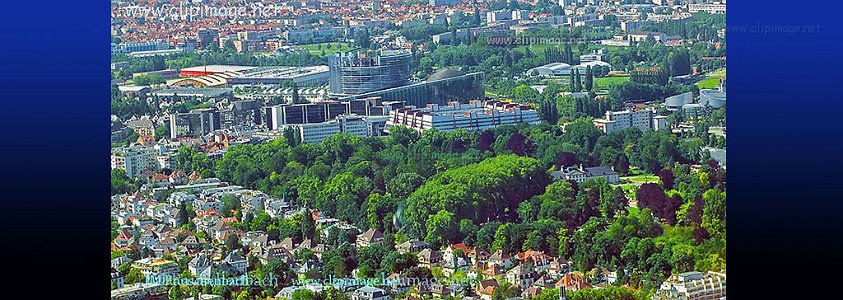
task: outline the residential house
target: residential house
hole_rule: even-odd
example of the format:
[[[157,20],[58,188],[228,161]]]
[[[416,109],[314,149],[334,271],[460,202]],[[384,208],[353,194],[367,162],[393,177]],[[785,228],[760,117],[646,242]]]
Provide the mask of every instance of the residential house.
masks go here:
[[[264,202],[264,210],[270,217],[274,218],[278,218],[283,217],[286,212],[292,209],[288,202],[283,199],[276,199],[272,198]]]
[[[419,262],[419,266],[423,267],[430,268],[439,264],[442,259],[440,255],[434,250],[428,248],[420,251],[418,255]]]
[[[129,242],[132,238],[133,237],[131,233],[127,230],[124,229],[119,231],[117,236],[114,241],[115,245],[121,248],[127,247],[129,246]]]
[[[552,257],[540,251],[529,250],[517,254],[516,258],[521,261],[522,265],[527,265],[527,267],[536,272],[541,273],[546,271],[552,260]]]
[[[358,248],[367,247],[371,245],[381,243],[384,237],[383,233],[379,230],[372,228],[360,235],[358,235],[356,244]]]
[[[296,273],[300,276],[304,276],[308,278],[319,278],[322,271],[323,263],[318,260],[308,260],[296,269]]]
[[[145,246],[151,248],[157,247],[160,240],[159,239],[158,235],[154,233],[154,231],[150,228],[146,229],[144,229],[141,234],[139,240],[139,244],[143,246]]]
[[[224,243],[225,234],[233,230],[234,229],[224,222],[220,220],[217,221],[210,227],[208,232],[210,236],[212,236],[214,240],[218,243]]]
[[[423,241],[416,239],[412,239],[407,241],[396,246],[396,250],[402,254],[410,252],[414,253],[419,252],[424,249],[429,248],[429,245]]]
[[[240,243],[245,246],[249,247],[250,251],[260,247],[266,247],[268,242],[268,236],[265,232],[261,231],[249,231],[244,234],[240,239]]]
[[[473,264],[485,263],[489,258],[491,256],[490,254],[487,250],[477,247],[469,256]]]
[[[492,265],[496,265],[505,270],[509,270],[512,266],[512,257],[509,253],[502,250],[498,250],[490,256],[488,260],[488,264]]]
[[[554,288],[557,281],[553,276],[547,274],[543,274],[533,282],[532,287],[536,287],[541,289]]]
[[[352,300],[389,300],[390,298],[388,293],[384,290],[376,287],[368,286],[364,286],[354,291],[352,295]]]
[[[602,178],[611,183],[617,183],[619,180],[619,172],[614,171],[613,167],[606,166],[590,167],[584,168],[581,164],[578,168],[573,166],[561,168],[558,170],[551,172],[551,176],[556,180],[564,180],[573,181],[580,183],[591,180],[594,180]]]
[[[123,288],[124,286],[124,276],[117,269],[112,267],[110,272],[111,276],[111,282],[115,285],[117,289]]]
[[[207,243],[205,239],[203,238],[196,237],[195,235],[190,235],[186,237],[185,237],[179,245],[190,251],[196,250],[200,248],[201,248],[201,246]]]
[[[280,245],[281,246],[289,250],[291,250],[295,249],[296,246],[291,238],[287,237],[289,238],[286,238],[279,243]]]
[[[585,276],[580,272],[572,272],[564,275],[555,285],[558,288],[563,288],[568,291],[574,291],[589,288],[591,288],[591,284],[587,282]]]
[[[508,282],[514,286],[517,286],[521,288],[525,288],[531,286],[535,281],[535,279],[539,277],[537,273],[524,265],[520,265],[513,268],[506,272],[506,278]]]
[[[463,256],[457,255],[452,255],[452,259],[448,261],[444,261],[444,263],[442,266],[442,271],[444,276],[452,276],[457,271],[468,271],[472,266],[471,261]]]
[[[279,259],[283,262],[288,264],[292,267],[295,267],[295,260],[293,254],[287,249],[280,244],[274,244],[276,245],[271,245],[259,252],[259,258],[262,264],[266,264],[270,261],[274,259]]]
[[[547,269],[547,273],[555,278],[558,278],[572,271],[573,271],[573,267],[571,263],[564,258],[560,257],[553,260]]]
[[[124,264],[133,262],[133,260],[127,256],[125,255],[112,259],[111,262],[111,267],[117,269]]]
[[[203,271],[209,267],[213,264],[210,253],[205,252],[200,252],[197,256],[192,259],[188,264],[188,268],[189,272],[195,276],[199,275]]]
[[[506,273],[501,267],[500,265],[496,264],[491,264],[490,262],[486,268],[482,270],[482,277],[488,279],[495,278]]]
[[[236,271],[236,275],[246,274],[248,265],[247,261],[242,254],[240,250],[235,250],[230,253],[224,258],[222,262],[232,267]]]
[[[478,285],[476,288],[475,293],[480,296],[481,299],[486,300],[491,300],[496,288],[498,287],[498,282],[494,279],[489,279],[485,280],[478,281]]]
[[[468,258],[474,256],[474,249],[468,246],[463,243],[457,243],[459,244],[454,244],[447,247],[444,251],[442,257],[444,261],[450,261],[454,259],[455,254],[461,252],[464,257]]]
[[[541,293],[543,289],[538,287],[537,287],[532,286],[522,290],[521,297],[525,299],[533,299],[539,296]]]

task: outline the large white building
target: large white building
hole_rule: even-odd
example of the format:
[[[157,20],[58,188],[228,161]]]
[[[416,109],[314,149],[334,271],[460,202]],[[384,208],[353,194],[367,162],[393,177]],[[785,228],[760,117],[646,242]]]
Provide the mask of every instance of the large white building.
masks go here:
[[[726,4],[688,4],[688,10],[690,13],[694,13],[698,12],[703,11],[713,14],[726,14]]]
[[[292,125],[298,132],[303,143],[320,143],[326,139],[341,132],[345,132],[352,136],[363,137],[377,136],[381,135],[385,121],[383,117],[367,117],[352,115],[339,115],[334,120],[318,123],[311,123]]]
[[[566,63],[558,62],[548,64],[530,69],[525,73],[530,76],[566,76],[571,74],[576,69],[581,75],[585,75],[587,66],[593,68],[597,66],[603,66],[608,67],[611,71],[612,67],[609,63],[595,59],[602,59],[602,55],[593,54],[595,55],[587,55],[581,56],[581,59],[585,58],[586,61],[576,66],[572,66]]]
[[[665,116],[657,116],[654,109],[636,109],[630,108],[626,110],[611,112],[613,111],[606,112],[605,119],[597,119],[593,121],[596,127],[605,133],[609,133],[623,130],[630,127],[634,127],[639,128],[642,132],[648,130],[668,130],[667,120]]]
[[[405,126],[420,132],[434,128],[443,131],[453,131],[458,129],[473,130],[480,130],[494,128],[503,125],[512,125],[521,123],[534,124],[539,123],[538,112],[528,106],[500,101],[487,101],[473,100],[468,103],[451,102],[446,105],[429,104],[424,108],[418,108],[411,106],[397,109],[390,112],[389,118],[386,123],[387,130],[393,126]]]
[[[604,179],[609,183],[617,183],[619,180],[619,174],[613,168],[608,166],[588,167],[584,168],[581,164],[579,167],[562,167],[558,170],[551,172],[551,176],[557,180],[561,179],[573,181],[580,183],[590,180]]]
[[[145,171],[155,171],[159,165],[157,158],[157,153],[151,148],[136,146],[129,147],[113,149],[111,155],[111,169],[123,169],[129,178],[133,178],[141,174]]]
[[[666,281],[661,286],[652,297],[652,299],[674,299],[691,300],[714,299],[726,299],[726,273],[710,272],[706,274],[699,272],[687,272],[672,276]]]

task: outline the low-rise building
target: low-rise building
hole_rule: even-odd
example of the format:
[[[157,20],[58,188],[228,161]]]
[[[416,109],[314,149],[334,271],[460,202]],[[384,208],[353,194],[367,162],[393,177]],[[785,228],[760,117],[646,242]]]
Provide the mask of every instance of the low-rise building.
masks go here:
[[[658,299],[656,300],[667,299],[697,300],[706,299],[725,299],[726,295],[726,273],[708,271],[708,273],[696,272],[687,272],[672,276],[665,281],[655,293],[652,299]]]
[[[355,290],[352,296],[352,300],[386,300],[390,299],[389,294],[385,290],[375,287],[370,286],[366,286]]]
[[[357,247],[361,248],[365,247],[382,242],[384,237],[383,233],[379,230],[373,228],[368,230],[362,234],[358,235],[356,243]]]
[[[390,111],[390,118],[386,121],[387,131],[390,127],[399,126],[405,126],[420,132],[434,128],[443,131],[453,131],[459,129],[464,129],[469,131],[496,128],[503,125],[513,125],[521,123],[534,124],[539,123],[538,112],[530,107],[525,105],[500,101],[485,101],[473,100],[466,103],[451,102],[447,105],[428,104],[424,109],[411,106]]]
[[[171,275],[179,275],[179,267],[177,263],[173,261],[157,258],[146,258],[137,261],[133,263],[132,267],[139,269],[144,276],[148,277],[152,276]]]
[[[557,180],[575,181],[575,182],[580,183],[591,180],[604,179],[610,183],[617,183],[619,180],[619,172],[614,171],[613,167],[606,166],[590,167],[585,168],[581,165],[578,167],[563,167],[558,170],[551,172],[552,177]]]

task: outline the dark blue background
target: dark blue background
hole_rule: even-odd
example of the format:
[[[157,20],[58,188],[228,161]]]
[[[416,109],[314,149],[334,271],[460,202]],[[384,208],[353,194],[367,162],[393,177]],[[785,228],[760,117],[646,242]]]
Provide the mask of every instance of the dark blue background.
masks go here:
[[[778,299],[786,297],[806,298],[838,286],[820,281],[836,279],[840,273],[841,211],[840,177],[841,153],[840,127],[843,104],[840,100],[841,70],[839,9],[830,1],[732,1],[728,7],[728,47],[729,131],[728,260],[731,296],[758,298],[762,293]],[[31,298],[79,294],[104,297],[108,294],[109,98],[109,1],[70,1],[14,2],[3,4],[0,76],[0,122],[3,168],[0,174],[3,191],[0,197],[0,245],[6,273],[22,280],[21,284],[6,285],[5,292],[27,292]],[[819,25],[819,32],[771,33],[753,32],[753,26],[810,26]]]

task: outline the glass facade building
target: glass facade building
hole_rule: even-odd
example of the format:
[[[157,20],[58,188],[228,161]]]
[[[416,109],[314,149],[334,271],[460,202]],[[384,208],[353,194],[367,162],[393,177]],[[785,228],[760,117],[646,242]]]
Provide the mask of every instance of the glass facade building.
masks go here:
[[[331,93],[339,95],[357,95],[373,91],[402,86],[409,83],[411,54],[405,51],[393,50],[385,50],[374,56],[356,53],[335,54],[329,57],[329,81]]]
[[[407,105],[417,106],[421,107],[430,104],[445,104],[449,102],[466,102],[470,100],[485,99],[484,72],[479,72],[464,74],[462,72],[450,70],[445,70],[436,73],[430,76],[427,81],[350,96],[339,98],[343,101],[373,97],[379,97],[384,101],[403,101]]]

